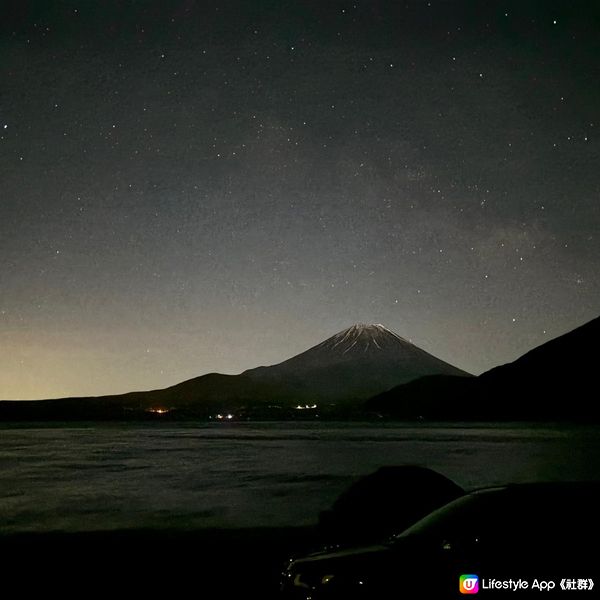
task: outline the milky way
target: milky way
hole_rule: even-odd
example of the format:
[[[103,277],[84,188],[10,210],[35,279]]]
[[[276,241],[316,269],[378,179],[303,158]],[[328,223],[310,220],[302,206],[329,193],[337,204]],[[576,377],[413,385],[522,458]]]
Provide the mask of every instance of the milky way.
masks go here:
[[[286,359],[357,321],[381,323],[440,358],[475,374],[509,360],[600,313],[600,161],[600,10],[594,2],[327,1],[110,1],[99,3],[7,2],[0,21],[0,398],[36,398],[107,393],[162,387],[212,370],[229,373]]]

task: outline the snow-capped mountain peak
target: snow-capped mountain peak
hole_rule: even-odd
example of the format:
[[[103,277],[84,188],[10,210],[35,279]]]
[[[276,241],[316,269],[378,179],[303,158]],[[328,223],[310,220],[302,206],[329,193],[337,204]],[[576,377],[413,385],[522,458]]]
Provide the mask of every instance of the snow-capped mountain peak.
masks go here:
[[[411,343],[397,334],[388,329],[383,324],[374,324],[356,323],[350,327],[336,334],[324,342],[323,345],[344,353],[354,350],[372,351],[387,349],[398,344],[407,345]]]

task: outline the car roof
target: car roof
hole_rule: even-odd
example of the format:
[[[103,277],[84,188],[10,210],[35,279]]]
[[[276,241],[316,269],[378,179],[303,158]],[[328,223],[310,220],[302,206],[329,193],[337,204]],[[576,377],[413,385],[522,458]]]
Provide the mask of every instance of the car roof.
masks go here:
[[[469,495],[496,494],[532,495],[547,494],[577,494],[581,493],[600,494],[600,481],[561,481],[559,482],[535,482],[513,483],[502,485],[479,488],[470,492]]]

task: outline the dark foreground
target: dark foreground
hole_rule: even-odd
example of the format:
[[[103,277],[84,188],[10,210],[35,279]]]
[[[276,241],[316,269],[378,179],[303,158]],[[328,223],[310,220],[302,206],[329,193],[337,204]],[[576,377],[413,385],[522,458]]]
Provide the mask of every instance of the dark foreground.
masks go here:
[[[18,590],[20,597],[58,597],[62,598],[101,597],[148,597],[217,599],[243,598],[267,600],[281,598],[279,590],[280,574],[291,556],[304,554],[316,548],[317,539],[315,530],[310,528],[284,529],[214,530],[185,532],[145,530],[78,533],[22,534],[0,537],[0,554],[3,589]],[[435,597],[441,600],[465,597],[458,592],[458,575],[454,573],[436,577],[424,563],[421,569],[411,572],[419,581],[398,580],[392,589],[385,588],[382,594],[363,596],[352,590],[331,597],[338,599],[355,599],[422,598]],[[598,585],[598,570],[582,563],[575,571],[571,568],[544,570],[533,555],[531,564],[524,574],[532,583],[534,573],[553,578],[558,586],[561,577],[569,573],[580,577],[592,575]],[[480,596],[513,597],[513,590],[480,591]],[[540,591],[520,590],[517,597],[540,597]],[[515,579],[522,574],[495,569],[495,574]],[[575,597],[596,597],[597,589],[578,592]],[[542,595],[563,595],[568,593],[555,589]],[[403,565],[394,565],[393,572],[401,571]],[[446,585],[442,580],[450,580],[457,585]],[[364,566],[362,558],[357,567]]]
[[[0,536],[0,559],[2,566],[3,589],[17,589],[22,597],[42,593],[46,596],[52,592],[68,597],[107,594],[135,594],[137,598],[146,593],[173,598],[195,597],[204,598],[277,598],[281,570],[293,553],[301,554],[313,548],[316,541],[315,532],[312,528],[292,528],[270,529],[263,528],[239,530],[162,531],[141,530],[73,533],[16,534]]]
[[[0,559],[3,588],[19,590],[20,597],[76,597],[99,594],[183,598],[192,595],[204,598],[279,598],[282,570],[286,600],[388,600],[399,598],[435,598],[439,600],[459,598],[459,577],[481,578],[481,593],[506,596],[517,590],[521,597],[536,597],[546,587],[546,593],[566,593],[558,586],[567,579],[589,598],[597,593],[600,586],[597,552],[600,523],[598,516],[600,482],[540,483],[502,486],[464,494],[448,487],[446,491],[456,497],[415,522],[410,502],[395,502],[391,512],[380,502],[385,494],[375,488],[376,477],[388,472],[382,469],[367,479],[373,494],[366,500],[360,497],[361,485],[355,486],[354,493],[343,496],[321,520],[319,528],[278,528],[185,530],[137,529],[90,532],[20,533],[0,535]],[[413,523],[407,528],[396,525],[403,533],[390,537],[381,529],[373,540],[375,525],[390,522],[398,511]],[[489,589],[493,581],[523,581],[530,589]],[[328,539],[329,543],[352,531],[354,542],[322,548]],[[415,468],[409,467],[402,470],[416,478]],[[350,499],[360,513],[347,510]],[[387,518],[369,519],[373,512]],[[438,490],[444,489],[436,478]]]

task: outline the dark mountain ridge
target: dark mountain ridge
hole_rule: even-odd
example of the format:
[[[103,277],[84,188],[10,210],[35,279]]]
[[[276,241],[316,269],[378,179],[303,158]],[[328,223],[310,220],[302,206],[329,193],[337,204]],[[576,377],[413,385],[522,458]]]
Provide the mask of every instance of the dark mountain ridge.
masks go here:
[[[513,362],[492,369],[475,378],[463,378],[441,375],[426,377],[398,386],[374,397],[366,403],[366,409],[391,418],[408,418],[486,420],[577,420],[598,419],[596,396],[597,380],[595,370],[598,364],[597,347],[600,336],[600,317],[591,321],[528,352]]]

